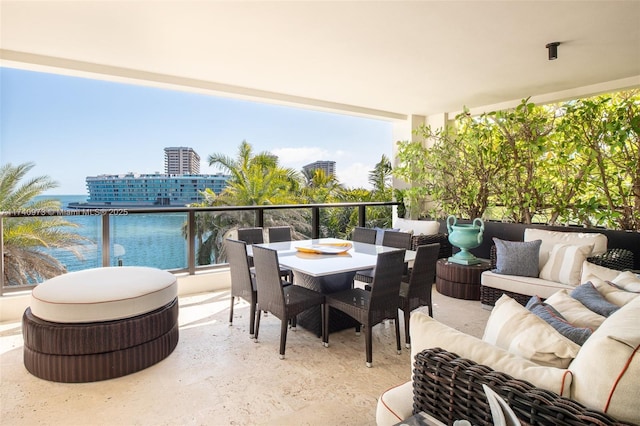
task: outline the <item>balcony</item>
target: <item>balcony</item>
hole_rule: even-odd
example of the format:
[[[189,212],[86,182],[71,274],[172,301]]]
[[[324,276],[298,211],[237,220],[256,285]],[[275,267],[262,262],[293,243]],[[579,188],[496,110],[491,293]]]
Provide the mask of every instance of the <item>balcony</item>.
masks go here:
[[[262,319],[259,343],[253,343],[248,334],[249,304],[240,301],[235,307],[233,326],[228,325],[230,297],[228,268],[224,265],[197,267],[195,263],[193,232],[188,232],[188,267],[174,271],[179,277],[180,295],[180,340],[176,349],[168,358],[149,368],[124,377],[100,382],[73,384],[49,382],[32,376],[23,366],[20,316],[28,299],[28,291],[6,293],[2,298],[4,318],[14,312],[13,318],[0,322],[0,344],[2,420],[11,424],[87,424],[87,419],[96,424],[374,424],[377,397],[385,390],[410,379],[410,350],[405,349],[396,355],[393,324],[386,323],[374,327],[374,368],[366,369],[364,361],[364,336],[355,336],[353,329],[332,334],[331,347],[325,348],[314,334],[303,329],[289,333],[286,358],[283,362],[278,356],[280,322],[270,314]],[[438,320],[480,337],[489,314],[477,301],[456,300],[439,294],[434,290],[434,315]],[[320,236],[319,217],[322,208],[354,208],[358,210],[358,224],[366,224],[366,210],[394,203],[356,203],[347,205],[306,205],[285,207],[309,210],[313,224],[310,236]],[[105,249],[101,258],[104,265],[111,265],[110,214],[97,215],[103,226],[99,245]],[[256,224],[262,225],[271,212],[284,206],[239,208],[254,211]],[[188,226],[192,229],[197,209],[177,209],[186,215]],[[131,210],[132,214],[163,214],[168,209],[143,210]]]
[[[325,425],[335,424],[368,425],[375,424],[375,409],[378,396],[385,390],[408,380],[410,351],[403,348],[401,355],[396,355],[393,324],[381,324],[374,327],[373,344],[374,367],[366,369],[364,359],[364,336],[355,336],[353,330],[345,330],[332,335],[330,348],[324,348],[316,336],[302,329],[289,333],[285,361],[278,358],[279,320],[270,315],[262,318],[259,343],[253,343],[248,334],[249,305],[243,302],[235,306],[233,326],[228,326],[229,290],[220,290],[180,296],[180,341],[172,354],[160,363],[128,376],[100,382],[72,384],[50,382],[34,377],[25,370],[22,360],[22,342],[20,322],[16,320],[0,323],[0,348],[2,416],[3,423],[15,425],[50,424],[161,424],[200,425],[204,424]],[[476,301],[457,300],[437,294],[434,287],[434,318],[480,338],[489,313]]]

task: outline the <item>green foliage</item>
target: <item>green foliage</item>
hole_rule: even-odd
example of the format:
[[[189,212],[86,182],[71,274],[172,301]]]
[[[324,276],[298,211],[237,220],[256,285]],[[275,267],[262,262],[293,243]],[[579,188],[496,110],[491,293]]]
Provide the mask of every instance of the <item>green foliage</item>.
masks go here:
[[[422,211],[423,206],[423,202],[428,192],[427,184],[429,177],[429,170],[428,165],[429,151],[421,141],[401,141],[397,143],[397,163],[396,168],[392,171],[394,176],[403,180],[410,186],[401,190],[405,208],[408,213],[408,217],[414,219],[418,219]],[[427,132],[430,134],[430,128],[424,127],[425,137]]]
[[[39,217],[38,212],[48,210],[60,210],[59,201],[48,199],[34,200],[45,191],[55,188],[57,184],[47,176],[39,176],[25,181],[26,174],[33,169],[34,163],[26,163],[15,166],[9,163],[0,167],[0,211],[12,212],[30,212],[34,216],[3,219],[4,269],[4,285],[27,285],[62,274],[67,270],[56,258],[45,252],[42,248],[61,248],[69,251],[81,259],[79,245],[89,240],[75,233],[67,229],[78,226],[59,217]]]
[[[598,225],[627,230],[640,230],[640,91],[635,90],[573,101],[560,105],[537,106],[525,98],[516,108],[485,113],[474,118],[466,113],[459,115],[451,128],[435,131],[425,125],[417,130],[423,142],[398,142],[398,164],[394,175],[414,185],[401,193],[410,206],[422,205],[421,200],[428,196],[431,207],[428,213],[433,217],[444,217],[449,214],[470,218],[486,216],[489,212],[492,218],[517,222],[578,223],[588,226]]]

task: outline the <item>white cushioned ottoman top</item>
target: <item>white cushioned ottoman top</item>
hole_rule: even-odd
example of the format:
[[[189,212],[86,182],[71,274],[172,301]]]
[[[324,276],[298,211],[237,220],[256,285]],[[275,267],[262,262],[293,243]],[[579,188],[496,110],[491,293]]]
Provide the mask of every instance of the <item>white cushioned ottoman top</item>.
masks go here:
[[[47,321],[65,323],[76,323],[108,321],[132,317],[153,311],[171,302],[177,295],[177,281],[175,276],[169,272],[154,268],[129,266],[131,267],[110,267],[90,269],[64,274],[48,280],[36,286],[32,292],[30,308],[33,315]]]

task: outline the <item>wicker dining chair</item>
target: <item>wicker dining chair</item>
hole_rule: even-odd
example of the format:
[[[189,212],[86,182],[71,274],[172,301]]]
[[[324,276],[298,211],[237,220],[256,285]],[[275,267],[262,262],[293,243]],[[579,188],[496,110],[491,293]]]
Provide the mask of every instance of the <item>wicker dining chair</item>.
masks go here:
[[[247,228],[239,228],[237,231],[238,235],[238,239],[245,242],[250,245],[264,243],[263,227],[249,227]]]
[[[400,288],[399,297],[400,295],[399,306],[404,315],[405,343],[406,347],[410,348],[410,339],[409,328],[410,312],[420,306],[428,306],[428,316],[433,317],[432,294],[432,288],[435,278],[436,263],[438,259],[440,247],[440,243],[434,243],[417,247],[415,260],[408,276],[403,276]]]
[[[277,226],[275,227],[268,227],[268,233],[269,241],[270,243],[291,241],[292,237],[291,226]]]
[[[246,242],[237,240],[227,239],[225,243],[231,278],[231,300],[229,322],[230,327],[233,321],[234,307],[234,300],[236,297],[246,300],[250,305],[250,327],[249,332],[251,338],[254,338],[257,297],[256,285],[255,280],[250,271],[249,260],[246,249]]]
[[[410,250],[411,246],[412,235],[409,233],[387,230],[385,230],[383,235],[382,244],[384,246]],[[354,280],[370,284],[373,280],[374,273],[375,273],[374,269],[365,270],[357,271]]]
[[[370,244],[375,244],[377,232],[374,228],[355,227],[352,233],[352,242],[358,242]]]
[[[324,304],[325,296],[318,292],[301,286],[293,285],[284,286],[280,278],[277,251],[259,246],[254,246],[253,251],[256,273],[257,294],[258,298],[255,333],[254,338],[257,343],[260,324],[260,311],[269,312],[281,320],[280,352],[280,359],[284,359],[288,325],[289,321],[294,330],[296,326],[296,316],[307,309]],[[325,311],[321,308],[321,312]]]
[[[405,249],[400,249],[393,251],[378,254],[374,277],[370,292],[360,288],[354,288],[325,295],[325,306],[323,344],[328,347],[329,338],[328,327],[331,307],[346,314],[354,319],[363,326],[365,335],[366,363],[367,367],[372,367],[372,327],[388,318],[394,320],[396,334],[397,352],[401,353],[398,307],[398,298],[404,265]]]
[[[252,227],[248,228],[240,228],[237,230],[238,234],[238,239],[247,243],[251,245],[264,243],[264,235],[262,227]],[[282,278],[286,279],[289,283],[293,283],[293,271],[288,268],[280,267],[280,274]],[[254,266],[253,258],[249,258],[250,267]]]

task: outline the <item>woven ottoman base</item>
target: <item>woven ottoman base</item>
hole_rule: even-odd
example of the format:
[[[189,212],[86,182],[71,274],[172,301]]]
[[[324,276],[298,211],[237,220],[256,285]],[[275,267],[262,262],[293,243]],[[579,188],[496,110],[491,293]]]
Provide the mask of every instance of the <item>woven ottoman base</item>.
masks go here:
[[[22,324],[24,346],[36,352],[54,355],[82,355],[103,353],[116,351],[140,345],[156,339],[170,331],[177,324],[179,310],[177,298],[165,306],[149,313],[129,318],[104,322],[76,323],[60,323],[43,320],[35,316],[28,307],[23,315]]]
[[[43,379],[58,382],[73,383],[90,382],[116,378],[142,370],[166,358],[176,347],[179,335],[177,322],[170,331],[153,340],[137,346],[111,352],[82,355],[52,355],[38,352],[24,346],[24,364],[28,371],[35,376]]]

